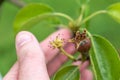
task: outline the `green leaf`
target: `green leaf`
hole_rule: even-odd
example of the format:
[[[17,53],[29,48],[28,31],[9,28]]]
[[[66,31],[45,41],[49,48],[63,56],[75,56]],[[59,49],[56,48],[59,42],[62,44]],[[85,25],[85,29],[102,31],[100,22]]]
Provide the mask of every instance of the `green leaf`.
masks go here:
[[[114,47],[113,47],[109,41],[102,37],[97,35],[93,36],[91,36],[92,47],[90,51],[90,56],[91,64],[92,64],[95,75],[96,80],[119,80],[120,76],[120,59],[118,54]]]
[[[71,65],[73,66],[68,66],[61,69],[57,72],[53,80],[79,80],[80,78],[80,74],[78,66],[75,66]]]
[[[116,3],[112,5],[109,7],[108,7],[107,11],[110,16],[118,22],[120,23],[120,2],[118,3]]]
[[[29,29],[30,28],[41,21],[42,20],[47,19],[47,21],[49,16],[51,20],[52,17],[53,19],[54,14],[51,13],[53,13],[53,9],[48,6],[44,4],[32,3],[33,4],[29,4],[20,10],[20,11],[17,15],[14,22],[14,30],[17,32],[24,29]]]

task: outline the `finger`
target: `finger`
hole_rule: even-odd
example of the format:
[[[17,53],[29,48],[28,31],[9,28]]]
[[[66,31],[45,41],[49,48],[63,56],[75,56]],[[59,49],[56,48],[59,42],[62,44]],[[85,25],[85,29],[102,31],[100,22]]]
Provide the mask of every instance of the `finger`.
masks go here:
[[[82,71],[86,69],[87,69],[90,64],[90,62],[89,61],[85,61],[83,64],[81,61],[76,61],[78,62],[74,62],[73,65],[78,65],[76,66],[82,65],[80,67],[80,71]]]
[[[81,79],[79,80],[93,80],[93,76],[91,71],[87,69],[90,64],[90,61],[86,61],[81,65],[80,69],[81,75]]]
[[[71,37],[71,33],[70,30],[66,29],[60,29],[60,30],[55,32],[52,34],[46,39],[42,42],[40,44],[41,47],[44,52],[45,52],[46,62],[47,63],[54,58],[57,54],[58,52],[59,54],[59,50],[57,49],[53,49],[49,47],[48,46],[50,40],[51,42],[51,38],[53,40],[57,37],[55,36],[59,36],[57,35],[62,33],[63,34],[64,32],[64,35],[62,35],[59,37],[66,39],[66,40],[70,38]],[[15,77],[17,76],[12,74],[15,73],[18,74],[16,72],[18,71],[16,70],[18,67],[18,62],[15,62],[17,63],[13,64],[17,66],[13,66],[6,76],[3,78],[6,80],[10,80],[8,79],[12,80],[17,79]],[[12,78],[15,78],[13,79],[11,79],[10,76],[12,75]],[[49,52],[49,53],[48,54],[48,52]]]
[[[83,69],[85,70],[81,71],[81,79],[79,80],[93,80],[93,76],[91,71],[87,69]]]
[[[18,62],[16,62],[10,70],[5,76],[3,79],[4,80],[17,80],[18,72]]]
[[[80,80],[93,80],[93,76],[91,71],[87,69],[90,64],[90,62],[88,61],[86,61],[83,63],[80,61],[76,61],[78,62],[74,62],[73,65],[78,65],[76,66],[82,65],[80,67],[80,75],[81,73],[80,77],[81,76]],[[81,63],[82,63],[82,64],[81,64]]]
[[[59,55],[55,57],[52,61],[48,63],[48,67],[47,67],[49,75],[52,76],[58,69],[68,58],[64,55],[61,54],[63,53],[59,53]],[[64,48],[67,53],[71,54],[75,53],[75,49],[74,44],[70,43],[68,44],[67,44],[65,48]]]
[[[72,37],[70,36],[72,35],[70,31],[71,30],[65,29],[60,29],[59,31],[55,32],[42,42],[41,41],[40,45],[42,49],[45,54],[46,59],[46,63],[47,63],[53,59],[57,54],[58,53],[60,52],[58,51],[60,50],[51,48],[47,45],[51,45],[50,44],[49,42],[56,39],[56,35],[57,37],[59,33],[61,35],[59,37],[63,39],[67,40]]]
[[[89,67],[90,63],[88,60],[83,63],[82,64],[80,67],[80,71],[83,71]]]
[[[16,39],[16,46],[18,59],[19,67],[19,72],[18,79],[21,80],[49,80],[49,78],[47,72],[46,66],[45,59],[44,55],[39,45],[39,44],[35,38],[31,33],[23,31],[24,32],[20,32],[17,36]]]

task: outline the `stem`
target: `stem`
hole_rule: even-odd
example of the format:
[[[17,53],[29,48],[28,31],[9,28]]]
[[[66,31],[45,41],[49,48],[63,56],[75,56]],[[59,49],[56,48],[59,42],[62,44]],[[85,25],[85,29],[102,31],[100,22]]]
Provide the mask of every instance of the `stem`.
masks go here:
[[[85,5],[82,5],[81,9],[81,13],[77,21],[76,22],[76,23],[78,27],[80,22],[81,24],[81,20],[82,21],[85,9]]]
[[[0,7],[4,1],[5,0],[0,0]]]
[[[75,29],[74,24],[74,20],[69,16],[63,13],[59,13],[55,12],[56,13],[51,13],[54,15],[66,18],[68,21],[69,19],[69,26],[68,26],[70,29],[71,30],[74,32],[74,27]]]
[[[9,2],[15,5],[20,8],[24,7],[25,5],[25,3],[19,0],[6,0]]]
[[[92,37],[91,33],[87,31],[88,36],[91,38]]]
[[[69,16],[63,13],[58,13],[56,12],[52,14],[63,17],[67,19],[71,22],[74,23],[74,20]]]
[[[98,11],[92,14],[83,20],[80,24],[81,25],[85,23],[89,20],[95,16],[99,14],[102,14],[108,12],[105,10],[101,10],[99,11]]]
[[[69,54],[61,47],[60,46],[59,50],[70,59],[76,61],[76,59],[74,58],[75,57]]]

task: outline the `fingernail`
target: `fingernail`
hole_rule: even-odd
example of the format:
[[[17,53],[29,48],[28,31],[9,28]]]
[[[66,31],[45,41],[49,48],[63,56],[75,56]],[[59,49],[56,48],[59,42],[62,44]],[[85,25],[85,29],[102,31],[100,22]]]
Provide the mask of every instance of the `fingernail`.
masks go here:
[[[17,47],[20,47],[29,42],[32,40],[32,36],[28,34],[22,33],[24,34],[19,34],[17,38]]]

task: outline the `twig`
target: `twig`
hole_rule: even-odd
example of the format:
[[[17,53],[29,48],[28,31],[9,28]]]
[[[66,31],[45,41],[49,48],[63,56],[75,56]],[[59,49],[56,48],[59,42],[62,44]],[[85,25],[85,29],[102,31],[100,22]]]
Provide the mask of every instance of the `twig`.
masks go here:
[[[4,1],[5,0],[0,0],[0,7],[1,5]]]
[[[25,5],[25,3],[19,0],[8,0],[9,2],[15,5],[20,8],[24,7]]]

